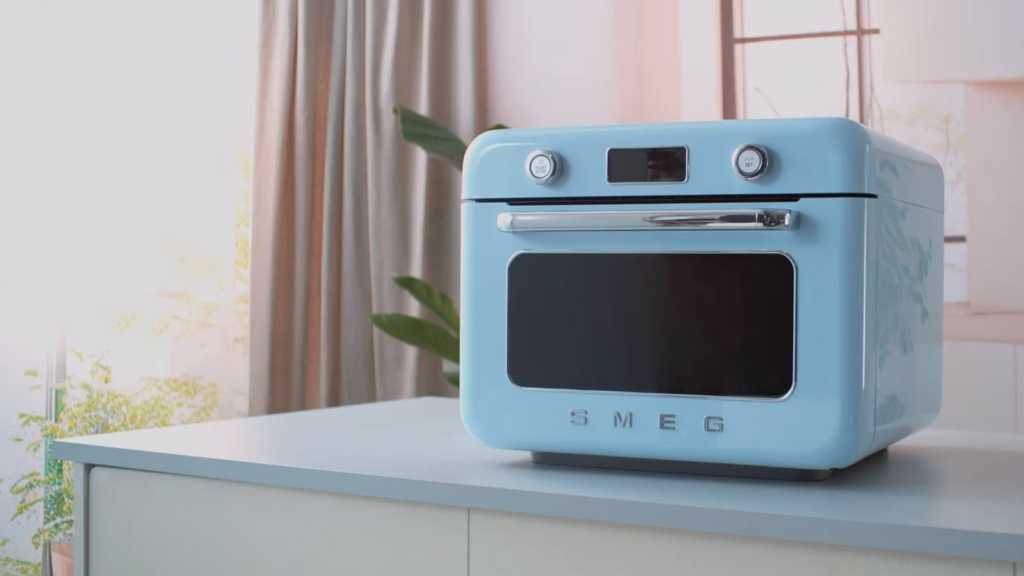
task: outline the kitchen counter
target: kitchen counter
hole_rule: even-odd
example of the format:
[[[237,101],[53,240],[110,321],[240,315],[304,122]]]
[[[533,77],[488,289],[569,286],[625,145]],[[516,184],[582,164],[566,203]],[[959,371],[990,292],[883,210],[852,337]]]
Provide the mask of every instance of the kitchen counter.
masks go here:
[[[80,487],[78,526],[86,526],[77,548],[96,574],[118,572],[97,569],[93,560],[116,563],[117,558],[94,548],[101,542],[89,536],[111,529],[99,514],[102,506],[128,505],[131,491],[116,483],[118,496],[99,503],[93,477],[101,469],[137,471],[149,486],[139,497],[159,498],[161,481],[189,478],[219,481],[218,486],[283,489],[282,493],[332,494],[374,502],[384,501],[466,512],[469,526],[475,511],[631,529],[719,535],[753,542],[760,539],[989,561],[1011,568],[1024,559],[1024,436],[924,430],[884,452],[819,483],[690,476],[533,465],[528,453],[492,450],[480,444],[463,430],[455,399],[424,398],[63,440],[52,445],[56,457],[75,461]],[[137,505],[127,519],[139,515]]]

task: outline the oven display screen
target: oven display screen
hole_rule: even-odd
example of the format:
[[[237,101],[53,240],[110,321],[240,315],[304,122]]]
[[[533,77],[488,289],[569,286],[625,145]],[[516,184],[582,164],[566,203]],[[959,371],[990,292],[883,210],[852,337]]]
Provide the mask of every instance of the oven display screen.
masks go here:
[[[773,398],[786,395],[794,380],[794,312],[795,268],[788,258],[780,254],[676,253],[654,254],[573,253],[522,253],[511,261],[508,272],[508,377],[518,386],[557,389]]]
[[[660,148],[624,148],[610,149],[607,154],[607,180],[611,183],[679,182],[684,182],[687,178],[687,149],[683,147],[662,147]]]

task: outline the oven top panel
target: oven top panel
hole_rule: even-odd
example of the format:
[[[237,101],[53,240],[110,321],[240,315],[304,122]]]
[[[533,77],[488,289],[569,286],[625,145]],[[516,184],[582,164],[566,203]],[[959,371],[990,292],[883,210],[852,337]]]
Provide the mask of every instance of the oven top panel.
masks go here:
[[[840,195],[884,196],[942,211],[942,170],[934,159],[904,146],[857,123],[841,118],[755,120],[569,128],[492,130],[475,138],[464,159],[463,199],[473,201],[538,202],[583,202],[615,199],[625,201],[702,197],[711,198],[764,196],[789,197]]]

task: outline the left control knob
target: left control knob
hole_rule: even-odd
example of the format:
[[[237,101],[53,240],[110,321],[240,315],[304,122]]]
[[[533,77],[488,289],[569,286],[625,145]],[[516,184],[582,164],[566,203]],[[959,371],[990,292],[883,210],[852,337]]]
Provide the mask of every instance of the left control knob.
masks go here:
[[[545,184],[550,182],[558,175],[560,160],[557,154],[553,152],[545,150],[536,150],[529,153],[526,163],[526,171],[529,178],[534,182],[538,184]]]

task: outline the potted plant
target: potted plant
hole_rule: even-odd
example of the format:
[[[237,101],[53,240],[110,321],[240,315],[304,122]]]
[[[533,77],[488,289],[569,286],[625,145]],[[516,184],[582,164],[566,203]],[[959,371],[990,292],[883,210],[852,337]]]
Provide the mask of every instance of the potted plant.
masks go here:
[[[87,367],[87,374],[56,386],[55,419],[51,421],[41,414],[21,413],[19,419],[25,435],[11,440],[22,443],[32,455],[44,454],[44,468],[24,473],[10,485],[9,492],[19,500],[12,521],[41,514],[43,523],[32,535],[32,544],[37,550],[49,543],[52,574],[56,576],[73,575],[74,562],[72,545],[74,488],[70,463],[53,459],[49,452],[50,442],[62,438],[199,422],[209,419],[217,405],[218,393],[216,384],[199,382],[196,378],[149,378],[144,380],[140,389],[134,393],[111,388],[112,368],[102,357],[74,353],[78,360]],[[41,574],[41,565],[0,555],[0,576],[23,576]],[[35,378],[39,375],[30,370],[26,375]]]
[[[451,297],[422,279],[409,276],[395,276],[394,281],[397,286],[408,293],[441,322],[436,322],[400,313],[375,313],[370,316],[371,323],[383,332],[401,341],[440,356],[443,361],[443,375],[446,381],[455,386],[459,386],[459,313]],[[401,135],[404,141],[417,145],[430,155],[449,161],[455,169],[461,171],[467,144],[448,129],[427,117],[400,106],[395,106],[394,112],[398,118]],[[496,124],[487,130],[508,128],[502,124]]]

